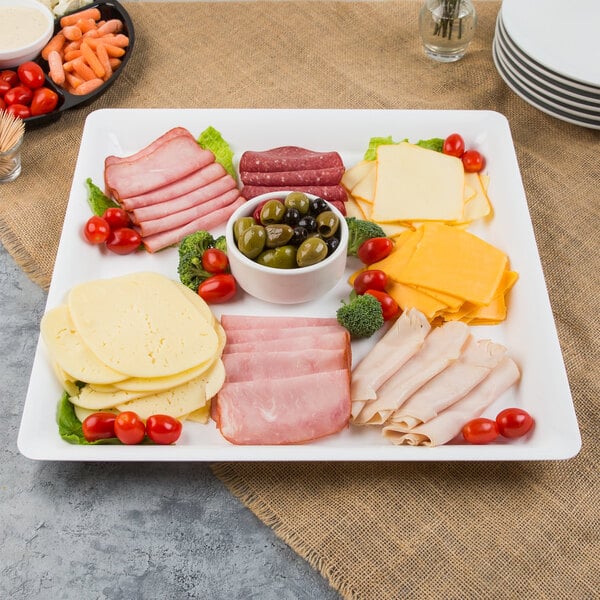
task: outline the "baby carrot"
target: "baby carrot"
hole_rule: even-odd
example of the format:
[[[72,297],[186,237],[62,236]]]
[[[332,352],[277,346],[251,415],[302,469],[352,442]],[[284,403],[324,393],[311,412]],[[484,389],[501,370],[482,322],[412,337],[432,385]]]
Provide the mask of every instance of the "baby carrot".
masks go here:
[[[85,81],[73,73],[66,72],[65,74],[66,80],[68,83],[71,89],[71,91],[75,89]]]
[[[99,43],[96,47],[96,54],[105,72],[104,76],[104,80],[109,79],[112,75],[113,70],[110,63],[110,59],[103,43]]]
[[[125,53],[124,49],[113,45],[109,43],[108,42],[105,46],[108,55],[112,58],[118,58],[122,57]]]
[[[72,66],[75,73],[85,80],[88,81],[96,78],[96,74],[84,61],[82,56],[71,61]]]
[[[117,34],[112,38],[111,43],[112,45],[124,48],[128,46],[129,44],[129,39],[126,35],[122,34]]]
[[[67,26],[62,28],[63,35],[66,39],[71,41],[80,40],[83,35],[81,31],[75,24],[71,26]]]
[[[47,60],[50,52],[54,50],[61,51],[65,42],[65,38],[63,33],[60,31],[54,35],[50,41],[46,44],[41,53],[44,60]]]
[[[72,61],[74,59],[82,55],[82,53],[80,49],[72,49],[74,50],[65,51],[64,53],[64,57],[63,57],[66,62]]]
[[[97,25],[94,19],[89,18],[87,19],[79,19],[75,24],[81,31],[84,35],[85,33],[91,30],[97,30]]]
[[[61,27],[75,25],[78,20],[90,18],[96,21],[100,20],[101,17],[100,10],[94,7],[87,9],[68,15],[61,18],[60,23]]]
[[[95,53],[92,49],[88,44],[84,42],[81,46],[82,55],[88,65],[93,71],[96,77],[103,78],[105,74],[105,70],[103,66]]]
[[[116,58],[110,57],[109,59],[110,65],[113,71],[114,71],[120,66],[121,62],[122,61],[118,58]]]
[[[98,32],[100,36],[104,35],[108,33],[118,33],[122,31],[123,25],[122,21],[118,19],[112,19],[107,21],[102,25],[98,27]]]
[[[58,51],[54,50],[48,54],[49,74],[50,78],[58,85],[63,85],[65,81],[65,71],[64,71],[62,58]]]
[[[92,92],[102,85],[104,83],[103,79],[95,78],[89,80],[82,83],[75,89],[73,93],[77,95],[84,95],[88,94]]]

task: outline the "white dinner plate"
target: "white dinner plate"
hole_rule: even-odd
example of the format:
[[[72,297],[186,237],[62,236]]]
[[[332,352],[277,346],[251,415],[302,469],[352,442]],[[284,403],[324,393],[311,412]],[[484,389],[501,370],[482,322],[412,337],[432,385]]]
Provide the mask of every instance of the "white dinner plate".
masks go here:
[[[187,109],[109,109],[92,112],[86,120],[47,303],[48,309],[64,301],[67,291],[75,284],[92,279],[112,277],[136,271],[155,271],[177,279],[177,250],[172,248],[156,254],[110,255],[84,242],[80,230],[91,214],[86,199],[85,179],[89,177],[99,185],[103,180],[103,160],[109,154],[123,155],[135,152],[172,127],[183,126],[196,136],[209,126],[217,128],[234,149],[236,162],[244,150],[261,150],[284,145],[296,145],[320,151],[337,150],[348,168],[361,159],[372,136],[387,136],[414,141],[461,132],[468,147],[478,148],[486,158],[486,171],[490,178],[489,193],[495,209],[492,221],[473,225],[471,231],[507,252],[520,278],[511,292],[508,319],[501,325],[471,328],[476,338],[490,338],[505,345],[522,370],[522,380],[485,412],[490,417],[506,406],[519,406],[529,411],[537,421],[534,429],[526,438],[480,446],[467,445],[460,440],[435,448],[394,446],[383,438],[378,428],[352,426],[337,435],[302,445],[278,446],[235,446],[223,439],[214,424],[185,423],[181,438],[174,446],[71,445],[60,438],[55,420],[56,407],[62,391],[53,374],[44,345],[38,343],[17,443],[21,453],[32,459],[86,461],[356,461],[536,460],[565,459],[576,455],[582,444],[508,122],[502,114],[486,111]],[[332,316],[351,290],[343,280],[329,294],[315,302],[291,306],[270,305],[247,296],[226,305],[214,305],[215,314]],[[371,348],[377,338],[352,343],[354,365]],[[348,262],[348,275],[359,266],[354,258]]]

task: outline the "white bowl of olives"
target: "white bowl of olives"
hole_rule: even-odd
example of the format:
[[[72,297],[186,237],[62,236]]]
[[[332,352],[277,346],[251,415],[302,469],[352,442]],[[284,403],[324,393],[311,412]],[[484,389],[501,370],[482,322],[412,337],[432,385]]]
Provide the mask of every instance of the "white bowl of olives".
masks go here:
[[[225,232],[231,272],[242,289],[249,294],[264,301],[281,304],[296,304],[310,301],[322,296],[334,287],[344,275],[347,255],[348,231],[346,220],[339,210],[324,200],[313,195],[291,190],[266,193],[249,200],[235,211],[228,221]]]

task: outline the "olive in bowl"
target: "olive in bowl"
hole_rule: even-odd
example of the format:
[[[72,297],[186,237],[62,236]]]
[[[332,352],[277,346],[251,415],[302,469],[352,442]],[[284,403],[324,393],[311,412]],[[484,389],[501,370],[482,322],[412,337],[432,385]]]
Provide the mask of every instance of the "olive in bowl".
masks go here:
[[[250,295],[268,302],[283,304],[294,304],[306,302],[319,298],[331,290],[343,276],[345,271],[348,236],[348,228],[344,217],[335,207],[315,196],[292,191],[286,192],[272,192],[255,197],[237,209],[229,219],[225,232],[231,271],[239,286]]]

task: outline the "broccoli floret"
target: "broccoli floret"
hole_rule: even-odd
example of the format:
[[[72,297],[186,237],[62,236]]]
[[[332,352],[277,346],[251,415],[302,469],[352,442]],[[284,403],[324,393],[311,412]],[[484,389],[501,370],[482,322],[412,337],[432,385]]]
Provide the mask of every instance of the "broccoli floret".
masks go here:
[[[372,221],[362,220],[355,217],[346,217],[349,233],[347,252],[348,256],[357,256],[358,249],[363,242],[369,239],[377,237],[386,237],[384,230],[378,225]]]
[[[212,275],[202,268],[202,256],[205,250],[213,246],[215,242],[214,238],[210,232],[201,230],[184,237],[179,246],[179,258],[178,271],[180,282],[196,292],[201,282]]]
[[[349,303],[345,303],[338,309],[336,314],[338,322],[345,327],[353,338],[365,338],[371,336],[382,327],[384,323],[382,307],[378,300],[373,296],[369,294],[357,295],[351,299]]]
[[[217,237],[214,243],[214,247],[223,251],[223,252],[227,252],[227,248],[226,239],[225,235],[220,235],[222,236]]]

